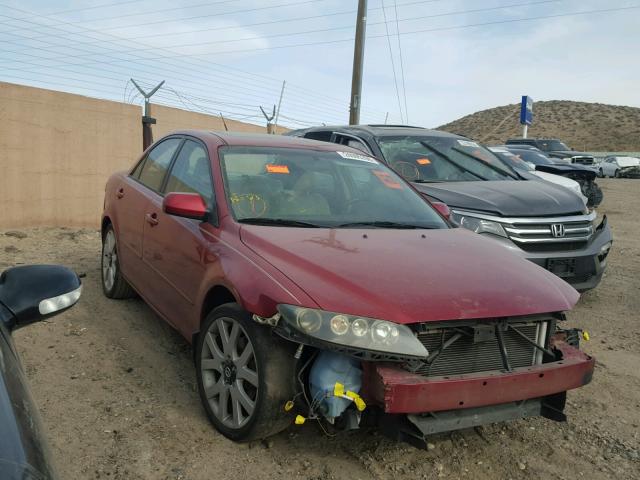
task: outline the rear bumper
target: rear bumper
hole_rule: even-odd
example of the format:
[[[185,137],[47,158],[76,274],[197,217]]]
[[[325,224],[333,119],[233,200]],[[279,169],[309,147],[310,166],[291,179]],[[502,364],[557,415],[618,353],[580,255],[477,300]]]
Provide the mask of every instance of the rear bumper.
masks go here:
[[[580,387],[589,383],[593,374],[595,359],[563,342],[557,342],[554,347],[562,353],[562,360],[535,366],[516,369],[510,372],[491,372],[445,377],[435,377],[427,378],[388,364],[372,365],[367,374],[367,396],[390,414],[414,414],[481,407],[544,397]]]

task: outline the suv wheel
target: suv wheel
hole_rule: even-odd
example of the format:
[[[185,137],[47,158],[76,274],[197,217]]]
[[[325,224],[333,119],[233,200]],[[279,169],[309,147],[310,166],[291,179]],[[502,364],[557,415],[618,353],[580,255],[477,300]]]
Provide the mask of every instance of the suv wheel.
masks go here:
[[[284,404],[294,396],[294,370],[293,345],[273,335],[270,328],[252,321],[251,315],[236,304],[225,304],[213,310],[204,321],[196,343],[196,367],[199,392],[202,403],[209,419],[218,431],[233,441],[247,441],[264,438],[279,432],[291,424],[291,416],[284,411]]]
[[[101,265],[102,277],[102,285],[104,294],[109,298],[118,299],[125,299],[135,296],[135,292],[123,277],[120,270],[117,245],[115,232],[112,225],[109,225],[105,231],[103,236]]]

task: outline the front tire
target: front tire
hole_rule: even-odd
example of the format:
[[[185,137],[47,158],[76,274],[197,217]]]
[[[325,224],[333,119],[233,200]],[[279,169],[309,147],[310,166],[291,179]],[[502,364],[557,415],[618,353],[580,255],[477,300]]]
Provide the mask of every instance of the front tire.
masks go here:
[[[269,327],[258,324],[252,320],[251,315],[236,304],[225,304],[213,310],[204,321],[196,343],[196,369],[200,398],[209,419],[217,430],[229,439],[236,441],[248,441],[265,438],[283,430],[291,423],[291,416],[284,411],[284,404],[294,396],[294,370],[293,345],[273,335]]]
[[[116,299],[125,299],[135,297],[135,292],[121,274],[115,232],[112,225],[109,225],[103,234],[101,267],[102,277],[102,285],[104,294],[109,298]]]
[[[616,170],[614,174],[614,177],[617,178],[622,178],[619,170]]]

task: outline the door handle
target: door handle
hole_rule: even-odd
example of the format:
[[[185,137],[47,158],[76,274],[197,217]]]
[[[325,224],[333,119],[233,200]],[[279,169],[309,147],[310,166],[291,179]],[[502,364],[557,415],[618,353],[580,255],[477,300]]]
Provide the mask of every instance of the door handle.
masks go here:
[[[124,190],[125,189],[121,188],[117,190],[116,196],[119,200],[120,199],[124,197]]]
[[[147,213],[145,216],[145,220],[152,226],[156,226],[159,222],[158,218],[156,213]]]

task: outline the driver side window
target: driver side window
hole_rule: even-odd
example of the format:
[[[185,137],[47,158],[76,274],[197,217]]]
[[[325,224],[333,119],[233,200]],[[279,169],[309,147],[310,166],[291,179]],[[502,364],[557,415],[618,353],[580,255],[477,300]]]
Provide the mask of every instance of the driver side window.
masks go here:
[[[181,193],[198,193],[203,197],[206,203],[210,206],[213,199],[213,189],[211,177],[211,171],[209,158],[205,149],[202,145],[191,140],[186,140],[173,165],[167,181],[164,193],[176,192]]]

